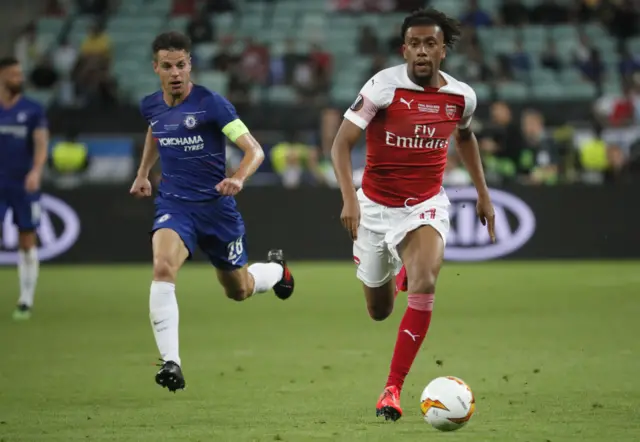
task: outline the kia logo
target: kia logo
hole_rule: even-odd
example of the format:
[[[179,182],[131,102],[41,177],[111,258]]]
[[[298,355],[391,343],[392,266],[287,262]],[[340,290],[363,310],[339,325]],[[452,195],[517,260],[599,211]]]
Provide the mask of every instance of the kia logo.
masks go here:
[[[42,195],[40,200],[41,210],[40,226],[37,231],[40,242],[39,259],[43,261],[49,260],[64,253],[71,248],[78,238],[80,231],[80,221],[74,210],[62,200],[49,195]],[[18,230],[13,224],[11,211],[8,211],[2,224],[2,231],[1,242],[2,248],[12,250],[18,248]],[[14,264],[18,262],[18,256],[16,251],[6,251],[0,250],[0,265],[7,264]]]
[[[525,202],[513,195],[500,190],[490,189],[490,193],[495,211],[495,226],[496,242],[492,244],[486,227],[482,225],[476,214],[477,191],[473,187],[450,189],[447,193],[451,202],[450,215],[452,226],[447,238],[447,245],[445,251],[445,259],[456,261],[479,261],[493,259],[505,256],[517,250],[527,243],[534,233],[536,224],[533,212]]]

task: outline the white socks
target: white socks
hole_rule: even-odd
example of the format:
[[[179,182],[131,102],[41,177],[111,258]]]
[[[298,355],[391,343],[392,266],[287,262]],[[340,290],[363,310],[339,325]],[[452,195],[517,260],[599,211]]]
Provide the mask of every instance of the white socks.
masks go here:
[[[18,267],[20,287],[20,296],[18,302],[21,306],[23,304],[29,307],[33,307],[36,286],[39,272],[39,262],[37,254],[37,249],[34,247],[26,251],[20,250],[18,254],[19,258]]]
[[[179,337],[178,333],[179,319],[179,314],[177,300],[175,294],[175,284],[167,282],[153,281],[150,290],[150,299],[149,303],[151,324],[154,332],[156,343],[162,358],[165,361],[172,361],[181,366],[181,361],[179,355]]]
[[[177,300],[175,294],[175,284],[167,282],[153,281],[150,288],[150,298],[149,302],[150,318],[157,346],[163,360],[172,361],[181,366],[179,352],[179,313]],[[249,266],[248,271],[253,276],[255,283],[254,292],[261,293],[270,290],[283,276],[283,267],[276,263],[257,263]]]
[[[283,268],[280,264],[274,263],[255,263],[248,267],[248,271],[253,277],[255,282],[254,293],[262,293],[271,290],[275,284],[281,280],[283,276]]]

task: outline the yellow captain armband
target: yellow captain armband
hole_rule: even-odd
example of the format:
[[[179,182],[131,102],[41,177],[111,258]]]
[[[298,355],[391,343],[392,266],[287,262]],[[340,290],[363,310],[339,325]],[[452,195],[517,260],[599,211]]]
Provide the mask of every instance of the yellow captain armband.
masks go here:
[[[236,119],[223,127],[222,131],[228,139],[235,143],[238,138],[243,135],[249,133],[249,131],[245,124],[239,119]]]

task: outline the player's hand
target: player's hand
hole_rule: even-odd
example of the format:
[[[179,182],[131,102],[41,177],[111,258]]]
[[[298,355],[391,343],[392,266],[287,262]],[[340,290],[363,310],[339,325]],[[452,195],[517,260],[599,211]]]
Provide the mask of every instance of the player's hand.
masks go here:
[[[31,193],[39,190],[41,183],[41,173],[35,170],[31,170],[27,175],[25,181],[25,187],[26,191]]]
[[[239,179],[235,178],[226,178],[217,185],[216,184],[216,189],[221,195],[228,196],[234,196],[238,193],[243,189],[243,181]]]
[[[483,225],[487,226],[488,232],[491,239],[492,243],[495,243],[495,215],[494,208],[490,198],[487,194],[486,196],[479,196],[476,207],[478,216],[480,220]]]
[[[348,200],[344,202],[342,211],[341,216],[341,222],[354,242],[357,238],[358,229],[360,222],[360,209],[359,204],[357,200]]]
[[[130,194],[131,194],[137,197],[147,197],[151,196],[152,192],[152,187],[149,179],[148,178],[137,176],[130,190]]]

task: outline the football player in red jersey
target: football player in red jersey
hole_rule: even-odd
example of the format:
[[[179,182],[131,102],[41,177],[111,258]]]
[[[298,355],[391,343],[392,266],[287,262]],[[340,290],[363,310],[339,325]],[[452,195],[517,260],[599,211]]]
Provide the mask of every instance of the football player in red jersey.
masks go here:
[[[408,305],[399,327],[387,383],[377,405],[377,415],[396,421],[401,417],[400,394],[405,379],[427,333],[432,315],[436,282],[443,258],[449,225],[449,201],[442,185],[450,138],[454,134],[457,151],[470,174],[478,193],[477,212],[483,224],[487,225],[490,237],[494,241],[494,211],[484,176],[477,141],[470,129],[471,119],[476,107],[476,95],[469,86],[439,70],[448,46],[452,47],[460,35],[460,26],[457,21],[434,9],[415,11],[405,19],[402,28],[404,64],[380,71],[365,84],[351,107],[347,110],[332,147],[332,158],[343,199],[341,220],[354,242],[354,259],[357,264],[357,276],[362,281],[369,315],[375,320],[383,320],[392,313],[395,298],[394,275],[399,283],[397,289],[408,291]],[[366,131],[367,158],[361,190],[355,191],[352,179],[351,151],[362,132]]]

